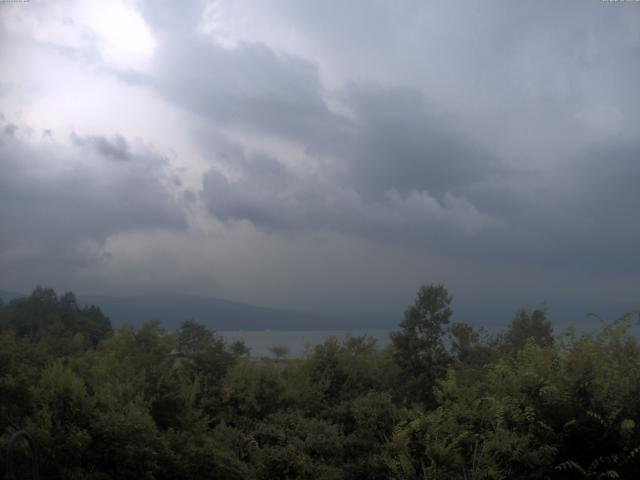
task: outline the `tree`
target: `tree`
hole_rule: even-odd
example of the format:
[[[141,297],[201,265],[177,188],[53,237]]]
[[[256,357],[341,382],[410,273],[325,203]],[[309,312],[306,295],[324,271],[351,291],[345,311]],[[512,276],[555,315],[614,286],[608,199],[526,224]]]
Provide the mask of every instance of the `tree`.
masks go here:
[[[277,361],[281,361],[285,359],[289,354],[289,348],[283,345],[274,345],[269,349],[270,351],[274,356]]]
[[[462,322],[460,323],[454,323],[449,327],[450,347],[452,355],[465,366],[470,367],[481,367],[491,361],[494,357],[494,351],[487,343],[486,332],[481,328],[477,330],[467,323]]]
[[[75,295],[70,292],[58,297],[53,289],[37,287],[29,297],[16,299],[11,302],[2,311],[0,322],[4,327],[12,330],[20,337],[28,338],[33,343],[45,342],[47,348],[60,354],[67,354],[75,350],[82,350],[96,346],[103,339],[112,333],[111,324],[109,318],[105,316],[99,308],[93,305],[80,309]]]
[[[177,352],[184,357],[184,372],[191,380],[200,382],[200,390],[198,399],[207,413],[212,414],[219,408],[221,400],[221,393],[223,381],[227,372],[233,365],[237,359],[233,351],[230,351],[222,336],[211,331],[206,327],[191,320],[184,321],[177,333]]]
[[[640,344],[630,315],[589,334],[571,330],[554,340],[544,311],[519,311],[510,326],[493,344],[482,331],[462,323],[449,324],[451,297],[442,286],[422,286],[390,345],[379,350],[371,337],[330,338],[300,358],[249,358],[241,344],[229,346],[221,336],[192,321],[173,332],[166,332],[158,321],[96,337],[95,347],[87,341],[96,326],[108,327],[108,319],[95,311],[92,318],[70,293],[58,298],[52,290],[38,289],[32,297],[14,300],[0,309],[0,465],[7,463],[8,446],[16,430],[27,430],[38,446],[42,478],[84,480],[135,479],[146,480],[333,479],[392,479],[435,478],[439,480],[511,478],[537,480],[592,478],[636,478],[640,467]],[[19,467],[26,458],[18,448],[11,455]]]
[[[546,309],[537,309],[530,313],[525,309],[519,309],[504,335],[504,340],[509,348],[516,350],[522,349],[528,340],[532,339],[537,346],[550,346],[553,342],[553,329],[550,321],[546,318]]]
[[[391,333],[391,339],[396,350],[395,356],[398,363],[408,377],[406,383],[409,400],[423,401],[427,404],[433,404],[434,400],[433,391],[433,386],[437,378],[443,377],[449,358],[443,342],[444,326],[448,324],[452,313],[450,306],[452,297],[443,285],[424,285],[419,290],[414,304],[405,311],[404,318],[400,325],[401,330]]]
[[[472,326],[466,323],[453,323],[449,329],[449,333],[451,337],[451,350],[457,359],[464,363],[469,359],[473,349],[479,342],[480,338],[478,332],[475,331]]]

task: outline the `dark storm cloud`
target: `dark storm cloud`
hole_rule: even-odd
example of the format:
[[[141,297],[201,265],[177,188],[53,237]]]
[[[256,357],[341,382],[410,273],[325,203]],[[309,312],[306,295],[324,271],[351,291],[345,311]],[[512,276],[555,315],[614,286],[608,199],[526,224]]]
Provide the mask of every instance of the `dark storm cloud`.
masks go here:
[[[60,274],[75,266],[108,260],[110,254],[103,249],[106,238],[116,233],[158,228],[171,229],[186,229],[186,219],[183,209],[165,186],[162,161],[149,152],[136,153],[135,161],[112,163],[113,159],[123,160],[132,156],[124,137],[115,136],[115,143],[99,136],[75,137],[70,145],[54,143],[50,138],[45,142],[33,142],[30,135],[4,135],[0,139],[0,156],[4,171],[12,174],[0,176],[0,216],[3,226],[0,232],[0,264],[5,272],[27,270],[29,265],[40,270],[56,268]]]
[[[12,137],[16,135],[15,134],[18,128],[15,124],[10,123],[4,126],[4,133],[7,135]]]
[[[180,28],[170,29],[171,19],[151,20],[159,37],[154,85],[162,95],[220,127],[232,125],[279,137],[303,147],[312,160],[308,170],[291,168],[275,154],[247,153],[241,144],[208,145],[207,155],[237,171],[233,179],[214,166],[204,177],[201,197],[211,214],[224,221],[246,220],[263,229],[286,231],[335,231],[397,243],[410,243],[459,257],[486,258],[597,270],[624,270],[624,259],[636,258],[632,247],[640,237],[629,216],[640,200],[626,185],[635,170],[636,146],[580,138],[585,128],[576,120],[588,104],[582,99],[591,86],[580,83],[588,71],[597,72],[602,51],[592,44],[571,43],[571,38],[585,38],[585,32],[571,19],[563,31],[553,13],[534,9],[544,27],[529,25],[522,31],[505,21],[512,14],[523,25],[531,7],[511,8],[480,17],[478,27],[495,29],[496,35],[475,38],[462,32],[453,35],[452,48],[474,66],[477,60],[463,49],[477,42],[476,55],[491,53],[496,72],[487,72],[487,81],[504,80],[489,93],[512,115],[522,131],[550,129],[553,142],[583,141],[572,162],[559,154],[555,164],[514,166],[495,149],[465,134],[465,119],[413,86],[384,86],[358,81],[332,92],[345,110],[342,114],[329,107],[316,64],[299,56],[283,53],[259,42],[243,42],[231,47],[222,46],[188,28],[183,17]],[[585,21],[597,24],[595,39],[621,22],[619,17],[606,13],[601,22],[591,8],[579,14]],[[419,9],[392,9],[395,13],[382,23],[382,32],[395,32],[394,22],[425,14]],[[537,63],[551,75],[546,84],[531,71],[527,62]],[[558,50],[548,50],[544,30],[561,43]],[[613,64],[622,69],[621,58],[633,53],[624,47]],[[338,37],[353,34],[330,22]],[[398,61],[417,52],[397,50]],[[309,19],[299,5],[293,14]],[[615,102],[617,97],[603,96],[605,102]],[[402,40],[391,36],[396,48]],[[562,57],[566,59],[565,71],[560,68]],[[356,48],[347,41],[346,50]],[[336,161],[325,162],[326,154]],[[494,121],[487,111],[487,123]],[[498,146],[506,139],[496,138]]]
[[[330,230],[387,240],[413,243],[428,240],[437,244],[457,233],[465,237],[481,230],[499,228],[499,222],[475,208],[465,197],[449,191],[434,196],[420,185],[430,180],[429,176],[415,178],[413,184],[396,187],[394,179],[379,173],[379,182],[382,186],[374,196],[360,190],[361,185],[350,175],[336,175],[295,171],[274,158],[263,154],[248,157],[239,146],[226,143],[226,150],[219,151],[219,158],[238,171],[237,179],[230,180],[215,167],[204,176],[202,197],[210,213],[223,220],[248,220],[262,228],[288,231],[303,230]],[[358,165],[348,166],[355,173]]]
[[[197,113],[206,119],[220,125],[234,125],[272,134],[299,142],[311,151],[321,151],[329,145],[340,144],[350,125],[347,119],[331,111],[325,103],[317,69],[314,65],[298,57],[276,52],[262,44],[247,44],[231,49],[216,45],[194,32],[183,32],[183,36],[178,36],[174,34],[161,37],[157,59],[157,75],[154,84],[169,99]]]
[[[640,202],[637,180],[640,176],[640,144],[620,139],[593,143],[554,167],[536,171],[507,168],[472,143],[440,126],[433,127],[419,115],[402,114],[394,118],[387,108],[379,119],[371,108],[366,114],[367,124],[351,139],[352,145],[371,153],[344,158],[347,175],[335,176],[295,172],[273,157],[262,154],[247,158],[239,145],[227,146],[218,155],[239,170],[238,178],[228,179],[214,167],[204,176],[202,197],[210,213],[223,220],[247,220],[263,229],[289,231],[335,231],[397,243],[418,245],[462,258],[487,258],[595,272],[624,272],[640,259],[637,243],[640,238],[640,227],[635,219]],[[390,118],[388,128],[376,127]],[[368,131],[380,128],[378,136]],[[394,135],[393,124],[399,127]]]
[[[235,125],[274,135],[302,146],[312,156],[325,154],[337,157],[335,168],[320,167],[318,175],[294,172],[270,155],[245,156],[240,145],[207,154],[241,169],[240,178],[231,182],[215,168],[204,177],[202,197],[211,213],[222,220],[248,220],[261,227],[272,229],[332,229],[384,237],[402,235],[404,229],[416,229],[419,237],[434,237],[439,225],[451,225],[454,231],[468,232],[492,226],[496,223],[456,191],[493,173],[498,167],[496,159],[440,118],[434,106],[428,104],[421,93],[412,88],[386,88],[352,84],[340,92],[340,100],[350,113],[341,115],[328,107],[316,66],[302,58],[277,52],[263,44],[245,42],[230,49],[217,44],[187,28],[167,29],[166,22],[151,17],[158,27],[159,44],[156,54],[157,79],[154,84],[163,95],[219,126]]]
[[[497,235],[478,239],[474,244],[474,250],[492,258],[599,273],[623,272],[630,275],[630,269],[640,261],[640,251],[637,247],[640,236],[640,227],[635,219],[640,203],[640,191],[636,186],[640,173],[640,143],[618,138],[590,144],[581,149],[571,158],[543,171],[521,173],[475,185],[467,190],[467,196],[473,204],[503,221],[504,229]]]
[[[635,183],[640,176],[640,124],[638,6],[634,2],[564,1],[519,2],[472,0],[428,2],[274,0],[270,2],[139,0],[111,4],[66,2],[37,2],[0,18],[0,57],[6,60],[0,89],[5,117],[0,120],[0,270],[5,289],[27,289],[38,282],[112,294],[160,290],[189,291],[272,305],[323,308],[402,308],[420,282],[444,282],[454,290],[539,301],[548,293],[637,297],[640,227],[634,217],[640,201]]]
[[[640,178],[640,142],[619,138],[612,138],[591,145],[565,165],[558,172],[559,177],[556,207],[566,213],[561,220],[555,220],[556,234],[567,246],[567,257],[577,264],[581,261],[605,270],[607,265],[631,273],[640,262],[640,224],[637,220],[640,206],[640,190],[637,183]]]
[[[116,135],[110,139],[103,136],[96,135],[92,135],[81,137],[74,133],[72,133],[70,139],[76,144],[81,146],[88,145],[92,148],[99,154],[109,159],[124,161],[130,160],[130,151],[128,143],[124,137],[120,135]]]
[[[415,89],[403,88],[388,89],[365,87],[353,85],[349,90],[349,104],[357,115],[358,135],[352,139],[353,147],[352,158],[348,159],[350,180],[359,192],[367,196],[383,194],[390,189],[405,193],[412,190],[427,191],[441,198],[447,192],[455,191],[500,172],[499,162],[482,147],[469,140],[451,124],[445,112],[441,112],[433,105],[429,105],[423,95]]]
[[[640,228],[634,218],[640,199],[634,184],[640,176],[638,129],[640,99],[634,81],[640,71],[640,47],[630,5],[613,6],[598,2],[303,2],[237,3],[225,14],[224,1],[217,21],[233,40],[201,27],[208,2],[135,1],[153,36],[155,48],[144,69],[127,71],[103,65],[97,36],[64,54],[64,59],[115,83],[141,102],[163,104],[156,111],[176,115],[175,138],[167,127],[166,151],[175,150],[176,173],[164,175],[161,159],[128,141],[133,135],[71,135],[71,146],[57,143],[50,134],[39,145],[25,141],[20,127],[5,125],[0,147],[4,165],[13,177],[0,178],[1,213],[6,226],[0,234],[0,257],[3,267],[55,263],[62,266],[109,260],[104,241],[116,232],[184,228],[186,207],[206,229],[240,232],[232,243],[243,246],[243,236],[255,235],[255,259],[263,254],[265,238],[283,239],[309,260],[307,279],[343,246],[318,256],[304,240],[319,232],[345,240],[354,251],[372,244],[412,258],[387,281],[421,277],[426,256],[452,259],[456,276],[481,276],[474,263],[508,264],[518,276],[522,263],[549,272],[563,267],[581,273],[626,273],[639,259]],[[194,233],[188,230],[170,249],[188,270],[196,253],[180,251]],[[272,273],[238,269],[234,260],[228,270],[241,277],[264,278]],[[122,240],[133,252],[150,237]],[[162,266],[163,248],[149,263]],[[208,266],[226,255],[210,253]],[[395,260],[383,257],[386,272]],[[198,189],[200,169],[207,170]],[[244,278],[238,281],[239,291],[247,285]],[[238,245],[238,259],[247,256]],[[494,280],[481,278],[478,286]]]

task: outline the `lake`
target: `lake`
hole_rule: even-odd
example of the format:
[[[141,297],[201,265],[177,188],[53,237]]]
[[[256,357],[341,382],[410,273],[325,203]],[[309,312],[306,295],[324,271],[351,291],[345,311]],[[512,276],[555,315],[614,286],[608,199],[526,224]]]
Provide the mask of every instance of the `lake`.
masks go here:
[[[241,340],[250,348],[251,357],[273,356],[269,349],[274,346],[285,346],[289,351],[289,357],[302,357],[306,350],[322,343],[330,337],[334,336],[343,339],[348,336],[359,336],[366,335],[375,338],[379,347],[385,347],[390,341],[389,336],[390,330],[368,330],[344,331],[338,330],[316,331],[274,331],[266,330],[262,331],[222,331],[216,332],[224,337],[227,342]]]

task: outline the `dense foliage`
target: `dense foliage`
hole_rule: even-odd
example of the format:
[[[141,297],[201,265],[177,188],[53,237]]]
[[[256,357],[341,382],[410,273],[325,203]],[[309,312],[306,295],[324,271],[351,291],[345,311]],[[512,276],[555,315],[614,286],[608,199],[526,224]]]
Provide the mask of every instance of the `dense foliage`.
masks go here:
[[[252,358],[243,344],[229,344],[203,326],[187,320],[177,332],[165,332],[158,323],[112,331],[108,320],[97,307],[80,308],[72,293],[58,297],[52,290],[37,288],[30,297],[0,306],[0,459],[5,463],[8,439],[18,428],[29,431],[40,447],[41,478],[50,479],[456,479],[637,478],[640,471],[640,342],[631,332],[631,317],[623,318],[595,332],[579,334],[571,330],[555,338],[544,311],[519,311],[506,331],[492,337],[465,324],[450,324],[451,297],[443,286],[426,286],[421,289],[388,347],[380,350],[369,337],[331,338],[299,359],[288,359],[284,347],[273,348],[274,358]],[[26,464],[27,449],[15,451],[17,465]]]

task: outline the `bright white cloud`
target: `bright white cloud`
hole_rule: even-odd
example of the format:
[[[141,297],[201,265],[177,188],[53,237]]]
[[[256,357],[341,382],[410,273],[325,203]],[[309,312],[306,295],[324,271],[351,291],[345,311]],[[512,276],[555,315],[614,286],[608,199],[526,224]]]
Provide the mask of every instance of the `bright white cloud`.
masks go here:
[[[149,29],[137,11],[122,0],[106,3],[102,1],[93,0],[85,6],[88,10],[87,19],[88,27],[95,31],[100,40],[99,49],[105,62],[119,69],[138,69],[143,68],[147,65],[155,47],[155,41]]]

